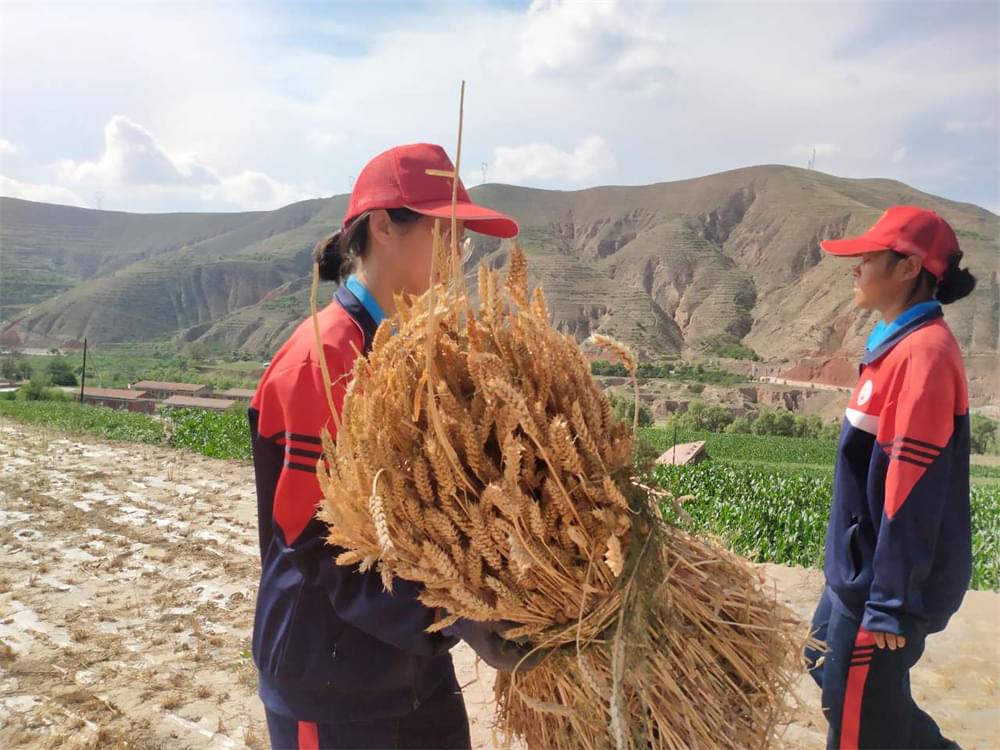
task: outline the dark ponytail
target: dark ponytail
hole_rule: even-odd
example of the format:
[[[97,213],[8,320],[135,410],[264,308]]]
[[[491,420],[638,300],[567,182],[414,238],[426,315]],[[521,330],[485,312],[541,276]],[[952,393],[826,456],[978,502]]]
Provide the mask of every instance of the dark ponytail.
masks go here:
[[[370,212],[364,212],[352,220],[347,227],[324,238],[317,243],[314,249],[314,260],[319,266],[319,275],[322,280],[340,283],[352,273],[358,258],[363,258],[367,250],[368,227]],[[420,214],[405,208],[391,208],[386,210],[394,224],[411,224],[422,218]]]
[[[968,269],[960,269],[959,265],[963,257],[962,251],[957,251],[949,256],[948,265],[940,281],[930,271],[923,269],[919,275],[907,302],[911,301],[915,297],[923,290],[942,304],[947,305],[967,297],[975,288],[977,281]],[[910,256],[894,251],[890,251],[893,263],[897,263]]]
[[[318,241],[314,249],[314,261],[319,265],[319,275],[321,280],[340,282],[345,275],[344,271],[345,259],[341,249],[343,235],[343,231],[338,231]]]
[[[969,296],[976,286],[977,281],[975,277],[967,268],[962,269],[958,267],[964,255],[959,251],[949,257],[949,264],[940,281],[937,282],[936,299],[943,304],[950,304]]]

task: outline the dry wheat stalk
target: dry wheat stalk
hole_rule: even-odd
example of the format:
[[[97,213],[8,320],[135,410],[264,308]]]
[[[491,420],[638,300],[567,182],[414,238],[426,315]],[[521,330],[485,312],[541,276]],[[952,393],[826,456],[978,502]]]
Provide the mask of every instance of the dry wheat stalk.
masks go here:
[[[533,748],[623,747],[764,746],[772,739],[798,646],[788,635],[788,612],[763,590],[754,570],[740,559],[715,546],[664,526],[654,508],[661,499],[649,488],[631,484],[632,433],[614,418],[607,398],[594,383],[577,344],[551,327],[541,290],[528,294],[525,257],[514,247],[505,284],[497,271],[479,267],[479,309],[472,308],[463,285],[448,283],[447,274],[421,300],[398,299],[399,313],[380,327],[369,355],[355,364],[335,444],[326,437],[319,475],[323,496],[319,516],[326,521],[341,564],[376,565],[387,585],[395,574],[424,584],[423,603],[447,610],[447,618],[505,619],[519,624],[506,636],[527,638],[550,653],[534,672],[500,676],[496,690],[500,732],[520,736]],[[634,374],[636,358],[617,342],[595,336],[596,344],[615,352]]]
[[[652,509],[657,498],[629,481],[634,432],[614,420],[610,403],[590,377],[589,364],[574,341],[553,329],[541,287],[528,294],[526,259],[516,247],[511,250],[506,281],[482,264],[478,274],[479,311],[473,310],[461,275],[455,206],[460,169],[463,108],[460,104],[458,148],[452,186],[451,248],[444,247],[439,221],[434,226],[430,291],[416,301],[397,297],[394,318],[381,324],[368,357],[359,357],[347,385],[342,414],[336,413],[316,316],[317,273],[313,281],[313,325],[337,441],[324,434],[318,473],[323,497],[318,515],[329,525],[328,543],[340,548],[336,561],[369,570],[375,563],[387,587],[395,574],[423,584],[422,602],[448,611],[431,629],[440,629],[457,617],[510,620],[521,624],[504,633],[510,639],[525,637],[549,651],[542,665],[529,673],[501,674],[495,686],[500,733],[522,736],[530,748],[737,747],[763,746],[770,741],[791,676],[795,644],[787,635],[786,610],[763,592],[752,568],[731,554],[665,526]],[[639,403],[635,356],[619,343],[598,336],[595,343],[616,353],[633,375],[637,424]]]

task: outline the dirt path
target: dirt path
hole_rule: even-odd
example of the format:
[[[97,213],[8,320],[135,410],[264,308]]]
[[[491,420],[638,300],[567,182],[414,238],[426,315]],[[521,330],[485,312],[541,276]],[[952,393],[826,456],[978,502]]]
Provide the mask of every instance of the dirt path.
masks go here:
[[[268,745],[248,646],[258,571],[254,496],[251,467],[148,446],[116,444],[75,438],[10,423],[0,424],[0,748],[260,748]],[[933,639],[913,681],[917,698],[966,749],[1000,746],[1000,646],[993,634],[1000,612],[1000,596],[974,592],[948,632]],[[475,661],[462,645],[453,652],[465,693],[476,748],[491,748],[491,670]],[[816,572],[768,567],[782,594],[803,617],[809,616],[822,580]],[[823,730],[815,688],[803,681],[802,704],[786,737],[791,747],[822,748]]]

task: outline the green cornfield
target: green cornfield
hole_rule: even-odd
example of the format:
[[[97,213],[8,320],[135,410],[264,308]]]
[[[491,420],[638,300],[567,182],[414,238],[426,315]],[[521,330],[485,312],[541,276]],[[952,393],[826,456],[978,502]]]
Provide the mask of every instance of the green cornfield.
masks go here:
[[[827,522],[832,495],[832,468],[791,468],[728,464],[714,460],[690,467],[659,466],[654,472],[657,482],[676,496],[693,496],[682,505],[691,522],[681,519],[670,502],[664,505],[664,513],[676,523],[688,523],[693,531],[717,536],[733,550],[756,561],[814,567],[822,567]],[[989,484],[973,484],[971,496],[973,536],[973,571],[971,587],[984,590],[1000,590],[1000,486]]]
[[[0,400],[0,417],[25,423],[46,425],[74,435],[90,434],[111,440],[145,443],[162,443],[167,438],[163,422],[146,415],[63,401],[26,401]]]

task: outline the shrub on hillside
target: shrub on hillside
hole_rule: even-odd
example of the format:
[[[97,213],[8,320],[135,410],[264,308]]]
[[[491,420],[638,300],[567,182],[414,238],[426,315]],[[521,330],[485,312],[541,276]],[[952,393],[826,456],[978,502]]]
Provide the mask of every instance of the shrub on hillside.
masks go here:
[[[730,334],[721,334],[703,338],[698,344],[698,348],[705,353],[720,357],[743,360],[762,361],[758,354],[752,349],[743,344],[740,340]]]
[[[694,364],[680,360],[668,360],[658,363],[639,363],[636,376],[641,379],[663,379],[684,382],[727,386],[742,382],[744,378],[714,365],[698,363]],[[593,375],[606,376],[627,377],[628,373],[621,363],[613,363],[602,360],[597,360],[591,363],[591,371]]]

